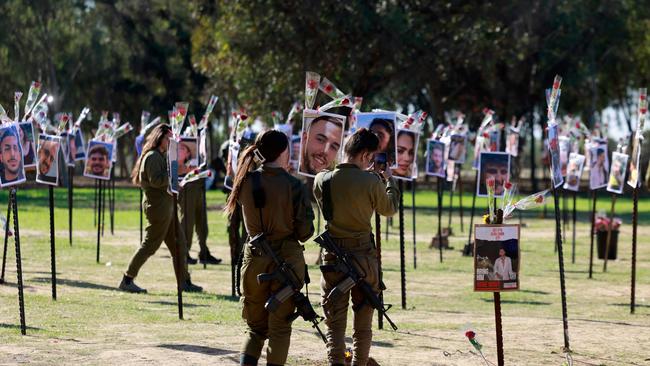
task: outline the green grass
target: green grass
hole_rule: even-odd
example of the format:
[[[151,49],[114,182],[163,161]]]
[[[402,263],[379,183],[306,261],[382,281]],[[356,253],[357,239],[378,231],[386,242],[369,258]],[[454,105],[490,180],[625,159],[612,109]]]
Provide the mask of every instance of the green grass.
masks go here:
[[[230,270],[225,218],[218,209],[224,202],[224,195],[217,191],[208,192],[210,237],[208,244],[215,255],[224,259],[224,266],[191,266],[193,280],[207,289],[205,294],[185,294],[185,320],[179,322],[176,311],[176,296],[171,259],[165,245],[144,266],[136,282],[150,291],[147,295],[125,294],[115,289],[139,240],[138,190],[116,189],[115,235],[111,235],[108,209],[99,265],[95,263],[96,229],[93,224],[93,193],[91,189],[75,189],[73,245],[68,242],[67,191],[55,189],[55,215],[57,258],[58,300],[52,301],[50,291],[50,253],[47,189],[18,190],[18,196],[28,336],[20,336],[19,328],[13,239],[10,243],[7,261],[7,285],[0,285],[0,364],[28,363],[45,364],[236,364],[244,326],[238,299],[231,297]],[[452,226],[457,235],[449,238],[455,250],[444,251],[444,263],[439,263],[438,252],[426,248],[437,227],[434,192],[420,191],[416,198],[417,213],[418,267],[413,270],[413,248],[411,227],[410,194],[405,195],[405,217],[406,311],[400,308],[400,256],[396,214],[387,240],[382,245],[387,303],[395,304],[389,313],[400,328],[398,332],[386,330],[375,331],[372,354],[384,365],[419,364],[481,364],[478,356],[472,353],[462,331],[468,323],[477,330],[487,357],[496,363],[492,294],[472,292],[472,259],[460,256],[459,251],[467,241],[471,195],[464,195],[464,232],[460,232],[459,209],[455,207]],[[639,204],[641,215],[637,279],[637,314],[629,315],[629,298],[631,238],[631,201],[623,196],[617,202],[617,210],[624,220],[619,243],[619,260],[609,262],[607,274],[602,272],[602,261],[595,261],[594,279],[587,279],[589,252],[589,199],[578,197],[579,215],[575,265],[571,263],[571,240],[564,245],[569,323],[574,360],[594,364],[618,364],[641,363],[648,356],[643,345],[650,337],[650,249],[647,245],[650,202],[646,198]],[[501,294],[506,360],[509,364],[561,364],[562,329],[557,256],[554,251],[553,204],[548,207],[547,219],[540,218],[541,211],[526,212],[522,234],[521,291]],[[324,347],[305,322],[295,321],[289,363],[293,365],[325,365]],[[309,286],[312,302],[317,302],[318,268],[310,265],[313,284]],[[305,245],[308,264],[313,264],[317,255],[316,244],[310,241]],[[607,194],[599,196],[599,208],[608,210],[611,202]],[[485,206],[485,199],[477,199],[477,220]],[[0,202],[7,202],[4,190],[0,195]],[[448,215],[444,211],[443,226],[447,225]]]

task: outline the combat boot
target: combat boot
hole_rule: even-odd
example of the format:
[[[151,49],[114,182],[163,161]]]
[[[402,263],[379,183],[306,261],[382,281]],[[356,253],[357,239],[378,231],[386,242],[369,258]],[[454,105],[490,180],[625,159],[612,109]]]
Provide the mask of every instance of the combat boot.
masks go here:
[[[129,276],[124,275],[122,280],[119,286],[119,289],[125,291],[125,292],[136,293],[147,293],[147,290],[138,286],[133,282],[133,278],[127,277]]]

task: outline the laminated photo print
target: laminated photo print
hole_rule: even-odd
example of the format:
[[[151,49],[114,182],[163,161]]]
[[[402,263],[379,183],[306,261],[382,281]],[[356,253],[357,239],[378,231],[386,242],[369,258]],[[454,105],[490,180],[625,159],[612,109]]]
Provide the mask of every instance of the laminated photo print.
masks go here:
[[[630,171],[629,178],[627,182],[628,185],[634,188],[639,187],[639,173],[640,173],[639,169],[641,154],[641,140],[638,133],[634,140],[633,145],[630,164]]]
[[[85,144],[82,131],[80,129],[76,129],[74,133],[74,145],[76,150],[74,154],[74,160],[76,161],[80,161],[86,159]]]
[[[64,165],[61,166],[67,166],[70,164],[69,160],[70,156],[69,153],[69,149],[68,142],[69,144],[68,133],[64,132],[59,135],[61,137],[60,142],[60,149]]]
[[[117,150],[118,152],[117,145],[117,140],[116,138],[113,142],[112,154],[111,155],[111,160],[113,164],[117,162]]]
[[[299,162],[300,149],[300,145],[301,135],[293,135],[290,140],[290,153],[289,166],[291,174],[297,174]]]
[[[614,152],[612,156],[612,160],[609,177],[607,185],[607,191],[618,194],[621,194],[623,191],[626,174],[627,165],[629,156],[625,154]]]
[[[210,143],[210,139],[208,139],[207,130],[205,128],[200,130],[199,134],[198,147],[198,164],[199,168],[203,169],[203,168],[207,167],[209,161]]]
[[[112,165],[111,157],[113,153],[114,144],[95,140],[91,140],[88,147],[87,158],[85,162],[84,172],[84,176],[91,178],[106,180],[110,180]]]
[[[34,131],[32,122],[22,122],[18,124],[20,129],[19,128],[21,142],[21,146],[23,154],[23,164],[26,169],[35,168],[37,163],[36,162],[36,144]]]
[[[178,168],[178,176],[181,178],[185,176],[188,173],[194,170],[199,167],[198,160],[198,142],[196,137],[182,136],[179,144],[178,142],[178,150],[177,154]]]
[[[562,174],[561,167],[559,145],[559,132],[558,125],[554,123],[548,126],[548,149],[550,157],[551,180],[555,188],[560,187],[564,183],[564,179]]]
[[[520,137],[519,133],[510,129],[506,140],[506,152],[510,154],[511,156],[516,157],[518,156],[519,141],[519,137]]]
[[[356,129],[364,128],[368,129],[377,135],[380,141],[377,153],[385,153],[387,158],[387,165],[394,169],[396,166],[397,147],[396,132],[396,112],[389,112],[383,111],[381,112],[359,112],[355,113],[356,123]]]
[[[75,135],[70,133],[63,133],[59,136],[61,136],[63,142],[61,144],[62,150],[61,150],[64,154],[64,158],[65,162],[68,167],[74,167],[76,161],[75,157],[77,153],[77,148]]]
[[[567,174],[563,189],[574,191],[576,192],[579,191],[580,182],[584,167],[585,159],[586,159],[584,155],[573,153],[571,153],[569,157],[569,162],[567,168]]]
[[[590,190],[598,189],[607,186],[607,179],[609,175],[609,170],[608,147],[606,141],[600,140],[596,140],[590,149]]]
[[[569,157],[571,150],[571,142],[569,138],[565,136],[560,136],[559,139],[560,165],[561,163],[561,173],[564,178],[567,174],[567,168]]]
[[[446,165],[446,181],[449,182],[453,182],[456,177],[455,178],[455,173],[457,168],[456,164],[452,161],[448,161]]]
[[[427,140],[426,163],[426,174],[430,176],[434,176],[444,178],[445,176],[446,162],[444,158],[445,148],[445,144],[438,140],[432,139]]]
[[[458,164],[464,164],[466,157],[466,145],[467,139],[466,135],[462,134],[455,134],[450,136],[448,159],[449,160],[453,161]]]
[[[36,182],[48,185],[58,186],[59,173],[58,164],[59,160],[58,155],[61,144],[62,137],[42,134],[39,135],[38,158]]]
[[[174,194],[178,194],[179,190],[179,163],[178,159],[179,155],[179,143],[175,140],[170,138],[169,145],[167,153],[168,169],[168,191]]]
[[[494,292],[519,290],[520,250],[520,225],[509,224],[503,225],[492,225],[476,224],[475,228],[474,257],[474,291],[485,291]]]
[[[303,112],[303,125],[302,129],[298,173],[305,176],[313,177],[319,172],[325,170],[332,170],[335,166],[341,148],[343,144],[345,117],[334,114],[305,109]]]
[[[3,125],[0,129],[0,186],[7,187],[22,183],[26,180],[23,162],[23,151],[20,142],[20,134],[18,124],[13,123]]]
[[[486,181],[490,178],[494,178],[495,182],[495,197],[501,197],[504,193],[504,183],[510,179],[510,165],[511,155],[505,152],[484,152],[480,154],[479,173],[477,184],[477,196],[482,197],[487,197],[488,195]]]
[[[419,134],[413,131],[405,129],[399,129],[397,133],[397,167],[393,169],[392,173],[394,178],[410,181],[417,178],[418,173],[417,164],[417,157]]]
[[[479,166],[479,163],[480,153],[483,152],[483,148],[484,142],[487,139],[479,133],[476,135],[473,154],[472,170],[478,170]]]

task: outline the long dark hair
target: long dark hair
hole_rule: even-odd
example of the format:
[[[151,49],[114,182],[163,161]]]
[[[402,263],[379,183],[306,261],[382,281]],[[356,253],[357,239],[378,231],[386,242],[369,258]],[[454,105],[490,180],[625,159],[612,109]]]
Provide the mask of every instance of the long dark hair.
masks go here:
[[[279,131],[273,130],[268,130],[257,137],[256,141],[240,154],[237,167],[237,171],[234,179],[233,186],[224,210],[230,216],[235,211],[241,190],[241,186],[247,175],[250,171],[254,170],[255,166],[254,151],[257,149],[268,163],[274,161],[288,148],[288,140],[285,134]]]
[[[151,131],[147,137],[143,147],[142,151],[135,164],[131,174],[132,182],[137,185],[140,185],[140,180],[139,173],[142,161],[148,152],[159,148],[163,141],[167,136],[168,133],[171,129],[169,125],[165,124],[162,124],[157,126]]]

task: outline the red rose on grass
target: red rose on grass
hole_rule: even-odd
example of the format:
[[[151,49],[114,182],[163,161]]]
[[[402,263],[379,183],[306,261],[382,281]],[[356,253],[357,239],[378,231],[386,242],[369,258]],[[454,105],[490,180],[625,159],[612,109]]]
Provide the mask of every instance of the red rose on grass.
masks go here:
[[[470,331],[466,331],[465,336],[469,339],[471,340],[474,339],[476,335],[474,331],[468,330]]]

